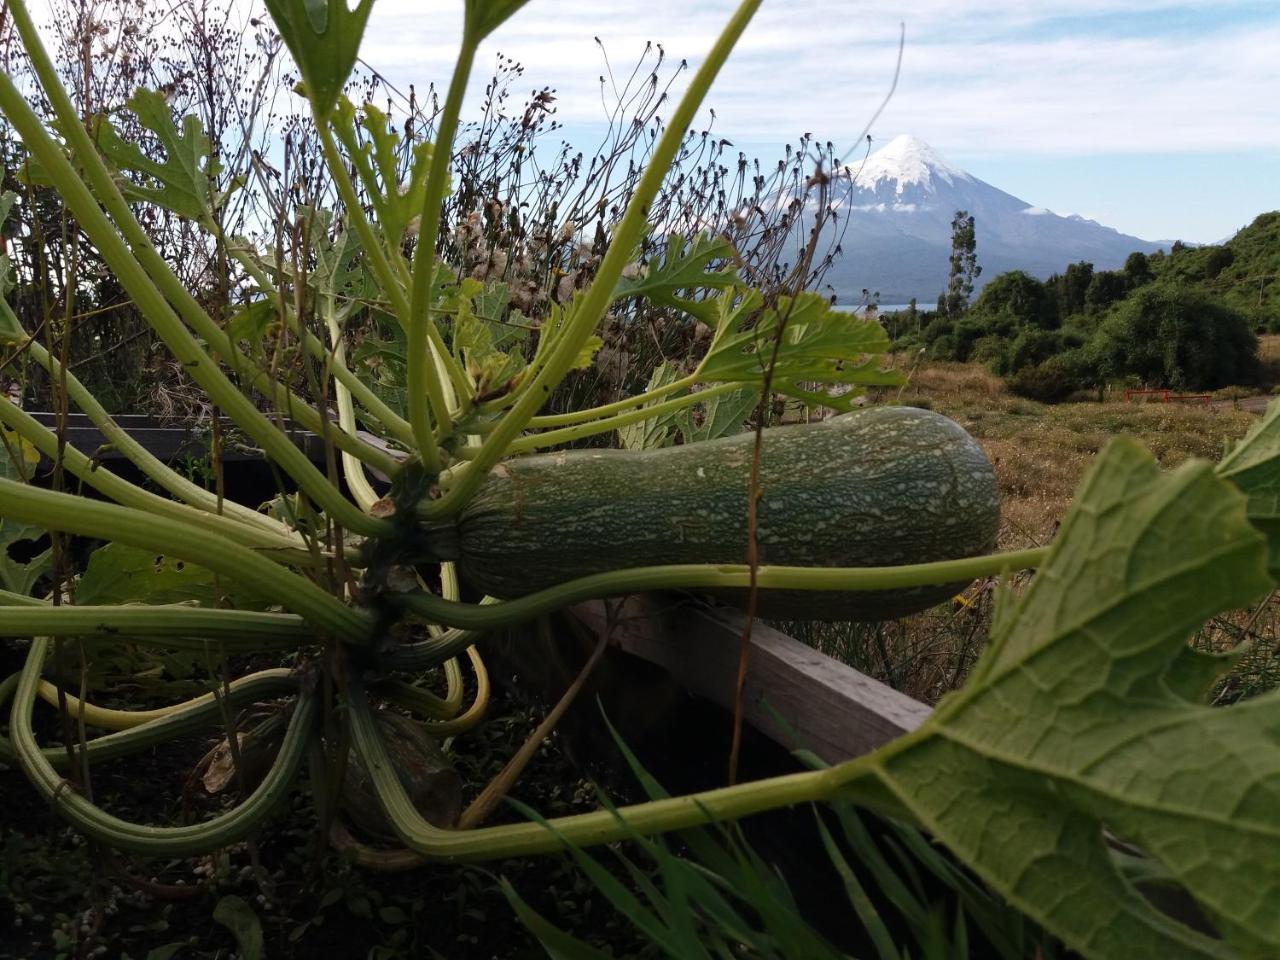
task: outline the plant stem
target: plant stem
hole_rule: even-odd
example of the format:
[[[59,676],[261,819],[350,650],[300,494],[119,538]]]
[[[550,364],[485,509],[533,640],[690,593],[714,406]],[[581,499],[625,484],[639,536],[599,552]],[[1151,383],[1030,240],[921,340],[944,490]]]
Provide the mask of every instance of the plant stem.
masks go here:
[[[690,83],[653,152],[603,258],[591,286],[582,297],[543,367],[522,390],[519,399],[485,440],[471,469],[463,473],[458,483],[440,499],[424,505],[423,513],[432,519],[457,514],[489,472],[507,452],[509,446],[566,375],[612,301],[615,286],[649,227],[647,220],[650,203],[657,194],[706,93],[760,4],[760,0],[742,0]]]
[[[206,391],[212,401],[242,427],[307,493],[347,529],[369,536],[390,534],[392,525],[366,516],[343,497],[295,445],[225,377],[170,306],[170,301],[182,308],[208,342],[223,347],[229,359],[236,355],[224,331],[212,321],[163,261],[125,203],[60,82],[22,1],[13,0],[9,8],[37,75],[78,158],[129,241],[125,243],[60,147],[55,143],[7,73],[0,73],[0,109],[21,137],[27,150],[40,162],[66,204],[144,316],[194,380]],[[145,271],[131,249],[147,264]]]
[[[492,630],[522,622],[582,600],[666,589],[703,589],[748,588],[752,572],[746,564],[667,565],[618,570],[583,577],[520,598],[484,605],[452,602],[423,592],[391,596],[393,602],[430,620],[464,630]],[[778,566],[758,566],[757,583],[761,589],[832,591],[874,591],[964,581],[1039,566],[1050,548],[1046,547],[960,559],[890,567],[842,568]]]
[[[740,818],[760,811],[833,797],[868,764],[855,760],[834,768],[790,775],[643,804],[554,819],[541,823],[527,823],[463,831],[438,828],[423,819],[405,790],[382,741],[363,688],[354,680],[348,687],[349,718],[354,746],[361,754],[384,809],[399,838],[408,847],[426,859],[456,862],[472,862],[559,851],[570,845],[585,846],[617,841],[643,834],[692,828],[716,821]]]
[[[83,605],[54,606],[37,600],[36,605],[0,606],[0,636],[17,637],[33,635],[83,637],[118,641],[123,636],[132,640],[145,638],[147,646],[203,650],[210,640],[218,639],[232,652],[239,654],[260,652],[265,649],[286,650],[317,642],[315,631],[302,617],[291,614],[225,609],[210,609],[170,604],[158,605],[126,604],[105,606]]]
[[[379,498],[366,477],[363,465],[355,458],[344,452],[341,456],[343,475],[350,493],[357,504],[363,511],[368,512]],[[345,369],[345,345],[342,338],[342,332],[335,315],[333,296],[325,295],[323,308],[326,321],[333,344],[332,351],[325,351],[324,358],[326,373],[332,369]],[[334,385],[340,425],[342,429],[355,432],[355,417],[351,392],[340,379],[334,379]]]
[[[602,419],[565,427],[538,434],[526,435],[512,442],[507,449],[509,454],[518,454],[569,442],[600,433],[617,430],[629,425],[661,417],[697,403],[742,388],[741,383],[724,383],[687,395]],[[457,454],[464,459],[472,459],[478,456],[480,448],[472,447],[462,447]]]
[[[64,380],[68,396],[99,430],[107,441],[147,477],[171,495],[206,513],[219,514],[217,496],[197,485],[170,468],[147,450],[116,423],[87,388],[69,371],[63,372],[62,366],[39,341],[29,340],[24,347],[55,381]],[[292,538],[296,535],[286,525],[231,501],[223,501],[222,515],[253,527],[264,529],[281,536]]]
[[[333,371],[335,378],[349,390],[354,399],[396,439],[411,447],[414,443],[409,423],[389,407],[344,364],[337,364]],[[240,244],[227,241],[216,221],[207,217],[204,227],[223,242],[226,250],[246,271],[264,293],[277,293],[276,287],[264,271],[251,250]],[[314,359],[321,360],[328,356],[328,351],[318,337],[304,328],[304,346]]]
[[[92,764],[128,756],[195,732],[217,719],[221,709],[215,701],[200,699],[196,702],[174,705],[166,715],[124,732],[95,738],[88,741],[86,748],[87,759]],[[226,703],[235,707],[277,698],[298,691],[298,677],[290,670],[278,668],[256,672],[233,682]],[[0,684],[0,707],[8,717],[7,703],[11,700],[21,677],[20,672],[12,675]],[[56,770],[67,769],[67,757],[62,747],[47,747],[39,751]],[[11,743],[6,737],[0,736],[0,762],[14,764],[16,757]]]
[[[15,691],[11,723],[12,746],[27,776],[54,809],[81,831],[111,847],[145,855],[171,857],[192,856],[232,844],[259,828],[278,804],[285,798],[305,757],[317,714],[315,697],[302,688],[275,761],[265,778],[241,805],[210,820],[181,827],[156,827],[129,823],[103,811],[71,789],[38,747],[30,721],[50,640],[42,637],[34,639]],[[126,738],[131,731],[116,735]]]
[[[418,389],[415,393],[414,368],[414,336],[415,321],[411,305],[376,233],[367,219],[346,170],[331,129],[327,121],[316,118],[315,122],[328,166],[347,210],[349,219],[359,235],[374,271],[401,323],[409,332],[408,382],[409,416],[415,442],[424,464],[431,473],[438,473],[442,465],[429,414],[434,413],[440,424],[448,424],[448,414],[439,382],[433,375],[417,383]],[[428,424],[424,432],[419,421]]]
[[[431,393],[433,385],[439,390],[438,378],[434,374],[432,351],[441,349],[444,344],[434,345],[431,333],[434,323],[431,313],[430,295],[442,209],[460,111],[476,50],[478,40],[464,33],[441,115],[426,181],[418,234],[412,264],[412,280],[407,330],[407,392],[410,422],[419,447],[435,444],[433,429],[424,400],[429,397],[442,426],[450,422],[441,414]],[[445,349],[443,355],[452,359]]]
[[[0,478],[0,515],[54,530],[116,541],[195,563],[238,582],[245,582],[303,617],[317,628],[347,642],[364,643],[373,632],[373,619],[366,613],[349,607],[306,578],[299,576],[246,548],[217,535],[168,518],[155,516],[140,510],[47,491]]]
[[[596,407],[560,414],[532,417],[527,425],[531,429],[553,428],[572,425],[613,415],[644,404],[648,404],[660,398],[694,386],[698,381],[697,372],[662,386],[653,388],[641,394]]]
[[[61,452],[63,467],[74,476],[118,503],[196,526],[221,535],[241,545],[257,549],[301,565],[311,564],[314,560],[299,538],[283,532],[275,532],[263,526],[251,525],[218,513],[208,512],[159,496],[129,482],[94,462],[82,452],[65,442]],[[44,456],[55,461],[59,454],[57,436],[13,403],[2,403],[0,407],[0,422],[30,441]]]

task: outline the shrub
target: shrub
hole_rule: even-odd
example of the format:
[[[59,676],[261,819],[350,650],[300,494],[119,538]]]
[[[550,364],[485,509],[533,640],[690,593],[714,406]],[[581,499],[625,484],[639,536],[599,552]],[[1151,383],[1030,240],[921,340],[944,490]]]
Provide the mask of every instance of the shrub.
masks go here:
[[[1047,403],[1053,403],[1065,400],[1084,386],[1079,379],[1080,369],[1071,356],[1053,356],[1041,362],[1021,368],[1006,381],[1010,392],[1022,397]]]
[[[1046,285],[1022,271],[1011,271],[995,278],[985,287],[971,309],[970,316],[989,323],[1000,317],[1013,321],[1018,326],[1031,325],[1047,329],[1057,326],[1058,319],[1055,303]]]
[[[1146,384],[1177,389],[1203,390],[1252,380],[1257,374],[1257,338],[1247,317],[1201,293],[1178,286],[1157,284],[1142,288],[1118,306],[1099,329],[1090,347],[1106,380],[1134,375]]]

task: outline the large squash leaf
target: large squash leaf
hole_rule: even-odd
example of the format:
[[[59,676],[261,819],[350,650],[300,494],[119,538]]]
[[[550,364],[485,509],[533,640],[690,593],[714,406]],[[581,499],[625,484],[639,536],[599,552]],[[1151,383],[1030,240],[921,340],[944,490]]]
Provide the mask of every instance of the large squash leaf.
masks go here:
[[[711,345],[697,372],[703,382],[762,383],[768,368],[772,367],[771,385],[774,391],[800,400],[811,406],[821,405],[840,410],[852,410],[854,398],[867,386],[901,384],[901,371],[883,369],[882,360],[890,345],[887,333],[877,320],[834,309],[824,297],[815,293],[803,293],[796,297],[779,297],[776,303],[767,304],[759,292],[733,289],[716,299],[715,331]],[[781,337],[775,353],[773,344]]]
[[[1130,440],[1117,440],[1105,450],[1084,484],[1045,565],[1017,604],[1003,606],[988,649],[965,689],[943,702],[927,724],[872,759],[873,777],[851,781],[851,791],[887,806],[900,804],[1016,905],[1088,957],[1130,960],[1280,956],[1280,690],[1224,709],[1196,703],[1225,661],[1189,649],[1187,637],[1211,615],[1253,602],[1271,590],[1263,539],[1246,521],[1245,498],[1200,462],[1163,475],[1149,454]],[[1221,941],[1196,932],[1159,912],[1126,880],[1109,851],[1108,837],[1119,838],[1144,850],[1193,896],[1222,935]]]
[[[1248,433],[1220,462],[1217,468],[1218,475],[1230,480],[1249,497],[1248,514],[1251,522],[1268,537],[1270,557],[1269,563],[1273,573],[1280,572],[1280,399],[1270,403],[1265,414]]]
[[[269,599],[242,582],[219,578],[208,568],[116,542],[98,548],[91,554],[84,573],[77,586],[76,597],[78,603],[87,605],[195,603],[212,608],[222,602],[239,609],[262,609],[270,605]]]
[[[345,0],[267,0],[267,9],[299,69],[307,94],[317,118],[324,120],[331,114],[354,65],[374,0],[361,0],[353,6]]]

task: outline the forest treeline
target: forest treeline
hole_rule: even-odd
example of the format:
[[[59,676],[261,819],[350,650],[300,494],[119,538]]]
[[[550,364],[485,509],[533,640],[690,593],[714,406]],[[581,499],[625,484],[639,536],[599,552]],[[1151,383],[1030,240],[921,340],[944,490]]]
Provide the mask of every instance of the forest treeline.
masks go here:
[[[1168,253],[1132,253],[1121,270],[1098,270],[1089,262],[1077,262],[1043,281],[1017,270],[992,279],[970,306],[894,317],[887,322],[903,348],[923,348],[931,359],[984,362],[1020,395],[1046,401],[1062,400],[1076,392],[1115,383],[1198,391],[1254,382],[1258,375],[1258,334],[1280,331],[1280,212],[1263,213],[1225,244],[1194,247],[1176,243]]]

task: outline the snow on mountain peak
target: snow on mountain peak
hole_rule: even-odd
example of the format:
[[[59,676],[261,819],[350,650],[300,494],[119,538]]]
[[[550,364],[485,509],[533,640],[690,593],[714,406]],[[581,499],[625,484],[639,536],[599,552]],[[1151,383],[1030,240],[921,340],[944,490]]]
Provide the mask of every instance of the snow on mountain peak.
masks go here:
[[[907,185],[932,186],[934,175],[951,185],[956,180],[972,180],[967,173],[951,165],[927,143],[911,135],[899,135],[873,154],[862,164],[851,164],[855,182],[860,188],[873,189],[884,180],[896,181],[896,193],[902,194]]]

